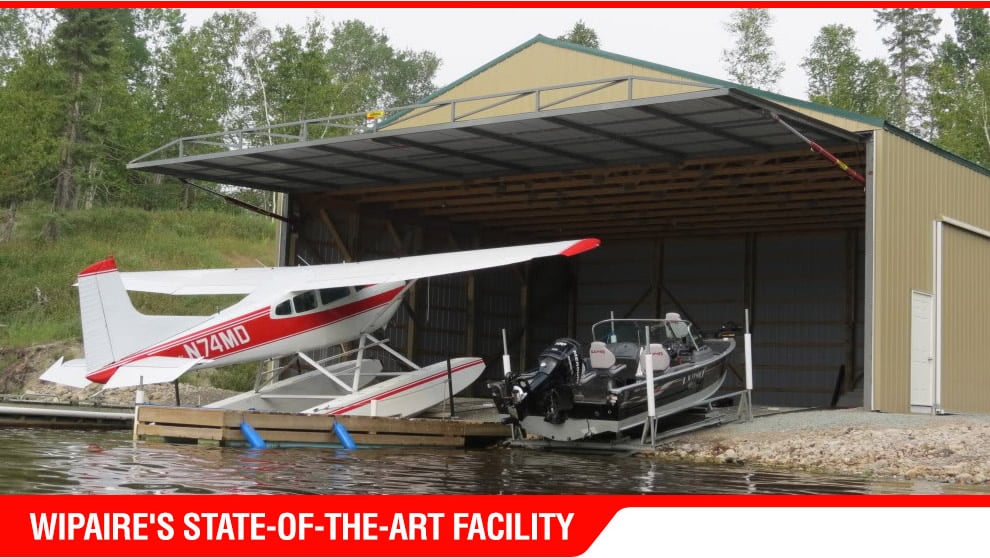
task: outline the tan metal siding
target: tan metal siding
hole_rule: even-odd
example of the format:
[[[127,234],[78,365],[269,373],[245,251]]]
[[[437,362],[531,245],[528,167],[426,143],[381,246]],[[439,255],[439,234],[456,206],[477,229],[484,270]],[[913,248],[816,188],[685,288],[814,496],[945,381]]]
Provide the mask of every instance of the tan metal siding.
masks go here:
[[[435,98],[431,102],[460,99],[510,91],[632,75],[669,79],[684,82],[683,78],[631,64],[540,43],[536,43]],[[591,93],[553,107],[560,108],[619,101],[628,98],[628,90],[622,85]],[[677,84],[637,82],[634,88],[634,99],[682,93],[706,89]],[[471,115],[467,119],[492,117],[533,111],[535,104],[534,97],[525,97]],[[387,127],[393,129],[450,122],[451,110],[445,107]],[[592,89],[592,85],[543,93],[540,102],[544,105]],[[501,100],[487,99],[457,104],[457,118]]]
[[[431,103],[489,95],[508,92],[631,75],[669,80],[673,83],[637,81],[633,84],[632,98],[636,99],[670,95],[709,89],[688,84],[693,81],[677,75],[652,69],[636,64],[543,43],[536,43],[430,100]],[[435,110],[421,109],[418,116],[406,117],[384,128],[396,129],[445,123],[460,119],[466,120],[524,113],[534,111],[538,103],[557,109],[626,100],[629,96],[626,82],[556,104],[559,100],[592,91],[600,85],[595,84],[543,92],[538,100],[531,95],[514,99],[509,96],[456,103],[456,108],[445,106]],[[797,111],[841,128],[852,131],[870,130],[875,127],[858,121],[792,104],[781,103]]]
[[[781,102],[784,105],[796,111],[843,129],[856,132],[874,130],[878,127],[852,119],[845,118],[831,114],[806,108],[799,105]]]
[[[949,412],[982,413],[990,412],[990,345],[987,341],[986,319],[990,314],[990,296],[987,291],[990,277],[990,239],[950,226],[945,226],[943,237],[942,328],[942,409]]]
[[[876,135],[875,184],[875,229],[874,258],[875,262],[874,325],[874,405],[876,410],[902,412],[909,411],[910,377],[910,294],[912,290],[933,292],[933,222],[945,215],[984,228],[990,228],[990,178],[887,131],[878,131]]]

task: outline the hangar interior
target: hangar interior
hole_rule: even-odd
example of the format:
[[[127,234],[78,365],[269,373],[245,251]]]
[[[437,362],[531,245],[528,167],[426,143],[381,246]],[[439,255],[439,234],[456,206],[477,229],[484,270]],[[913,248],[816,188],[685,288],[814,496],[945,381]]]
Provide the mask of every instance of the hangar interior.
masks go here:
[[[488,379],[500,376],[501,330],[506,329],[515,366],[532,366],[541,349],[560,336],[588,342],[591,324],[607,317],[652,317],[678,311],[708,333],[730,320],[741,325],[747,308],[754,340],[755,401],[766,405],[827,406],[838,384],[844,392],[862,383],[865,189],[776,119],[775,115],[865,175],[869,135],[852,133],[737,89],[718,87],[659,97],[636,98],[632,93],[642,77],[630,76],[403,107],[393,112],[392,122],[437,110],[450,111],[449,121],[421,126],[367,128],[356,124],[357,133],[314,140],[314,130],[342,120],[292,123],[294,136],[275,145],[217,150],[206,145],[215,138],[184,138],[169,146],[177,155],[157,151],[133,162],[130,168],[289,194],[286,214],[292,222],[281,246],[285,266],[350,261],[591,236],[603,240],[600,248],[575,258],[553,258],[511,268],[420,280],[385,335],[412,359],[423,364],[468,354],[486,357]],[[531,111],[485,118],[484,108],[504,104],[506,99],[531,104]],[[607,89],[629,92],[625,99],[581,105],[581,98]],[[732,375],[726,389],[738,389],[742,378]],[[742,353],[737,350],[734,368],[742,374]]]

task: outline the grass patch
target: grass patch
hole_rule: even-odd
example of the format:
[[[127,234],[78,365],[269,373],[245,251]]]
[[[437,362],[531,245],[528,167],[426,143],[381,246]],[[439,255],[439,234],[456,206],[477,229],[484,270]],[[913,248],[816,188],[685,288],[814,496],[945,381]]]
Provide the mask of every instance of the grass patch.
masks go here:
[[[0,346],[21,347],[61,340],[81,338],[77,292],[73,285],[79,270],[112,254],[122,271],[236,267],[274,265],[276,224],[266,218],[242,212],[234,213],[206,210],[178,211],[149,211],[132,208],[102,208],[52,215],[44,204],[27,204],[18,210],[14,239],[0,245]],[[139,310],[151,314],[209,315],[237,300],[237,296],[185,297],[133,293],[132,299]],[[42,231],[47,221],[54,218],[60,234],[54,241],[44,241]]]

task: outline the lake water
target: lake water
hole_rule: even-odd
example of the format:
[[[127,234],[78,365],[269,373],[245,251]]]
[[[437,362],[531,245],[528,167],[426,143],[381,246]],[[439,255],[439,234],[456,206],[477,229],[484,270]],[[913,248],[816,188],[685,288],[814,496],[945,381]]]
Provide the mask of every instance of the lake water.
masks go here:
[[[0,493],[149,494],[179,493],[416,494],[712,494],[751,493],[774,494],[964,493],[987,492],[985,488],[922,482],[883,481],[760,470],[738,465],[710,466],[662,463],[651,458],[506,448],[458,450],[427,448],[403,449],[396,448],[347,450],[322,448],[250,449],[131,441],[130,431],[105,432],[9,428],[0,430]]]

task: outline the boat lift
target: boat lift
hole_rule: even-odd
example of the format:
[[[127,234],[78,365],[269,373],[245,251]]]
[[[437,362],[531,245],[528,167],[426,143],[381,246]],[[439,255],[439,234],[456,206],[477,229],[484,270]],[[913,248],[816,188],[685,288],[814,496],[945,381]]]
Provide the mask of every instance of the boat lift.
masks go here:
[[[544,439],[525,439],[522,429],[518,424],[513,424],[510,445],[522,447],[547,449],[556,448],[576,450],[617,452],[633,452],[656,448],[658,442],[707,427],[720,425],[729,422],[748,422],[753,420],[752,396],[753,380],[752,341],[749,326],[749,310],[745,309],[744,338],[745,387],[741,390],[714,395],[702,401],[695,408],[704,413],[701,418],[680,426],[661,431],[660,424],[661,417],[656,417],[655,393],[649,389],[647,400],[648,408],[647,417],[638,443],[627,437],[620,436],[613,440],[602,441],[596,440],[579,440],[563,441]],[[739,400],[734,417],[715,410],[714,402],[734,398],[738,396]],[[648,384],[653,383],[652,355],[647,350],[645,366]],[[504,347],[503,362],[504,371],[507,376],[510,372],[510,368],[507,347]],[[649,327],[645,327],[646,346],[649,346]],[[690,414],[691,410],[668,416],[677,416]],[[503,346],[505,344],[503,330]]]

